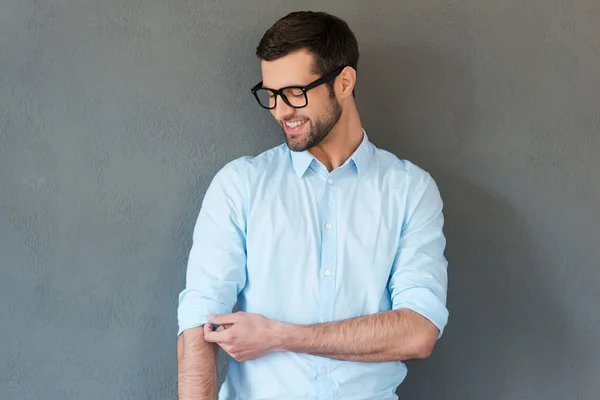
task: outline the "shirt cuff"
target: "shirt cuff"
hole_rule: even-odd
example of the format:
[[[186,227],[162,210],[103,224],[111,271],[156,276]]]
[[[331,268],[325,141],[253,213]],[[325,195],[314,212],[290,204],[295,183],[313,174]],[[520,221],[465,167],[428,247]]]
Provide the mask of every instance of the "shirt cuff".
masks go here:
[[[442,336],[443,331],[448,321],[449,313],[444,302],[435,294],[430,290],[424,287],[415,287],[404,291],[393,298],[393,310],[404,308],[409,309],[423,316],[432,322],[438,328],[439,332],[438,339]]]
[[[226,314],[231,313],[233,308],[225,304],[202,295],[198,290],[192,289],[184,289],[179,296],[179,303],[177,311],[178,317],[178,329],[177,336],[187,329],[201,326],[209,322],[207,319],[207,314]]]

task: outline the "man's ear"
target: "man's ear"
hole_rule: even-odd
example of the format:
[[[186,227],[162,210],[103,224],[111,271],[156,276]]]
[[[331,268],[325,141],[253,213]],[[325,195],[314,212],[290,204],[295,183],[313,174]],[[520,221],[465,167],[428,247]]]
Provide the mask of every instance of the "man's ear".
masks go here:
[[[353,91],[355,87],[356,81],[356,70],[353,68],[348,66],[341,72],[339,76],[340,90],[340,97],[343,99],[352,96]]]

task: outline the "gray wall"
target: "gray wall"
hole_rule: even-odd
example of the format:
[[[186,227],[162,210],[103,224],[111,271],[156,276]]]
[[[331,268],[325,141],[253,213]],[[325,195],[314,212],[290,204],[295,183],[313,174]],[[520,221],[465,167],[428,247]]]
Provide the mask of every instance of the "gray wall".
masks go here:
[[[206,187],[217,169],[236,156],[255,154],[280,142],[280,132],[268,113],[260,110],[247,90],[260,79],[260,68],[252,53],[262,33],[278,17],[296,8],[322,9],[323,1],[234,1],[1,0],[0,15],[0,399],[174,399],[176,391],[176,300],[182,287],[193,225]],[[364,125],[375,143],[426,168],[437,179],[446,203],[449,270],[450,323],[432,358],[409,363],[409,375],[399,391],[403,399],[596,399],[600,397],[600,32],[600,4],[595,0],[480,1],[476,0],[340,1],[330,1],[326,9],[346,19],[358,35],[362,53],[357,94]]]

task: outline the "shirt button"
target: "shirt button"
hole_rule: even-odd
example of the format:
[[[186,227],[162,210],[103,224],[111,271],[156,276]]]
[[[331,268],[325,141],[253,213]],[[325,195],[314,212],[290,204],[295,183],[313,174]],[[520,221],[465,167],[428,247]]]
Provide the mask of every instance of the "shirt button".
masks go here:
[[[324,271],[324,275],[327,277],[329,277],[331,274],[330,269],[329,271],[328,269]]]
[[[332,227],[332,224],[331,223],[327,223],[326,226],[326,227],[329,231]]]
[[[332,179],[328,179],[327,183],[330,185],[334,182],[333,181]]]
[[[326,372],[326,368],[322,366],[321,368],[320,366],[319,373],[321,374],[325,374]]]

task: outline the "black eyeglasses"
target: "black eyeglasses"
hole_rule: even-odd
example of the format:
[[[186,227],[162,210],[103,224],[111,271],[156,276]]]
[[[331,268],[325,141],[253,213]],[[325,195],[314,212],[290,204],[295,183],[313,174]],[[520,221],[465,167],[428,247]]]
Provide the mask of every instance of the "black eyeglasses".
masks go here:
[[[346,66],[342,66],[327,74],[318,79],[306,86],[290,86],[279,89],[280,90],[262,87],[262,81],[253,87],[251,91],[261,107],[268,109],[273,109],[276,107],[277,99],[277,95],[281,96],[284,102],[291,107],[296,108],[302,108],[307,106],[308,102],[307,92],[310,90],[323,84],[331,81],[339,75]]]

